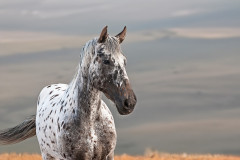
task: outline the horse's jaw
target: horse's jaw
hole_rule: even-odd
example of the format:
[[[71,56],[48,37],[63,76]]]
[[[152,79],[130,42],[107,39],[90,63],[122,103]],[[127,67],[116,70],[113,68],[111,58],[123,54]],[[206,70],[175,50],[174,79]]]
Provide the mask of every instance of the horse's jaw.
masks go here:
[[[127,115],[133,112],[134,109],[137,101],[135,94],[133,91],[134,90],[128,90],[128,93],[122,94],[116,94],[117,92],[114,94],[115,93],[109,94],[105,92],[105,93],[103,92],[105,96],[109,99],[115,104],[118,111],[120,115]]]

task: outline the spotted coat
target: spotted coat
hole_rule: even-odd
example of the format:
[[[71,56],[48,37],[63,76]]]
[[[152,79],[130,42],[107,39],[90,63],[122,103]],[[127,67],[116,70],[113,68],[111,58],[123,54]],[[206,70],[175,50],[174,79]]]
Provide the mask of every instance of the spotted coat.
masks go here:
[[[136,97],[130,87],[128,77],[125,69],[126,59],[120,48],[121,37],[116,37],[108,36],[103,30],[100,38],[96,38],[86,43],[81,52],[80,57],[80,63],[76,74],[70,84],[53,84],[43,88],[39,96],[36,117],[36,133],[42,155],[44,160],[49,159],[81,159],[85,160],[92,159],[99,160],[103,159],[112,160],[114,156],[114,151],[116,144],[116,131],[113,116],[106,105],[101,98],[101,91],[111,100],[115,103],[120,114],[129,114],[134,108],[136,101]]]

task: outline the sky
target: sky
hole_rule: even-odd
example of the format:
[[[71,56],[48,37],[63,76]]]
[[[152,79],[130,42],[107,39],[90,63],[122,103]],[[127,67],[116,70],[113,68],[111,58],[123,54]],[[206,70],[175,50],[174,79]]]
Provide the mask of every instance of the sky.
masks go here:
[[[55,83],[69,83],[72,79],[78,64],[78,59],[81,47],[89,40],[99,35],[103,27],[107,25],[110,35],[117,35],[126,24],[128,30],[126,38],[122,45],[123,52],[127,57],[127,71],[133,88],[137,96],[138,101],[134,112],[127,116],[119,115],[113,103],[103,97],[113,114],[117,130],[118,138],[115,154],[143,154],[147,147],[161,152],[184,153],[240,154],[240,55],[240,23],[239,19],[240,11],[240,1],[236,0],[194,0],[179,0],[153,0],[113,1],[107,0],[99,1],[95,0],[82,2],[77,0],[60,1],[54,0],[46,0],[38,1],[34,0],[6,1],[0,0],[0,108],[0,129],[11,127],[21,122],[30,115],[35,114],[38,95],[43,87]],[[17,144],[6,146],[0,146],[0,153],[7,152],[19,152],[40,153],[36,137]]]

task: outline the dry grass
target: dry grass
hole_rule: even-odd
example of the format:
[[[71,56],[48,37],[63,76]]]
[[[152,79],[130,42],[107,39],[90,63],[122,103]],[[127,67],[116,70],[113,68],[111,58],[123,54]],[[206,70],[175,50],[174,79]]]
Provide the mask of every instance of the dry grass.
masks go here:
[[[20,154],[12,153],[10,154],[6,153],[4,154],[0,154],[0,160],[42,160],[40,155],[38,154]]]
[[[240,160],[240,157],[233,156],[215,155],[197,155],[179,154],[171,154],[164,153],[160,154],[154,154],[151,156],[128,156],[130,155],[115,156],[115,160]]]
[[[240,157],[236,156],[217,155],[197,155],[179,154],[172,154],[153,152],[149,152],[142,156],[130,156],[125,154],[120,156],[115,156],[115,160],[240,160]],[[41,160],[41,156],[37,154],[18,154],[12,153],[10,154],[6,153],[0,155],[0,160]]]

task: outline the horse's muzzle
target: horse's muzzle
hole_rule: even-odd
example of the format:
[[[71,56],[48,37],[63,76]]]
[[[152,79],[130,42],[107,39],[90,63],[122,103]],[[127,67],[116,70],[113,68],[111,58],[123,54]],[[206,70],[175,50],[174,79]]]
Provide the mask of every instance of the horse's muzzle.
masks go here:
[[[116,103],[116,104],[118,111],[121,115],[125,115],[129,114],[134,110],[137,100],[135,93],[134,93],[129,84],[130,83],[126,83],[125,90],[124,88],[124,93],[122,95],[120,99],[121,100]]]
[[[128,79],[125,79],[122,84],[121,87],[118,87],[112,83],[107,82],[106,86],[108,86],[101,90],[104,93],[106,97],[113,101],[116,105],[118,111],[121,115],[125,115],[129,114],[133,111],[136,104],[137,100],[136,96],[131,87]]]

